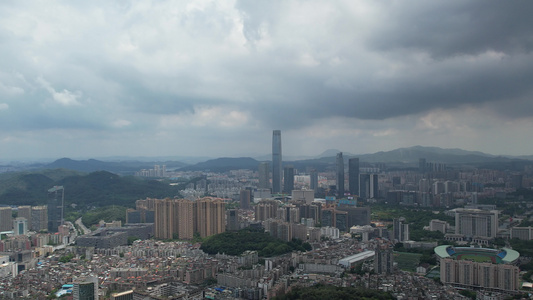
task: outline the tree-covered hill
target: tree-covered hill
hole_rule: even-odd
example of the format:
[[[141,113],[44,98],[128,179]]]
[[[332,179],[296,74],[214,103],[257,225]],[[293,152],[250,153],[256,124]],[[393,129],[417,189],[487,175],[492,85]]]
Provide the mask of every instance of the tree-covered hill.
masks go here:
[[[48,189],[55,185],[56,181],[60,180],[66,177],[73,176],[79,176],[83,174],[74,171],[62,169],[57,169],[53,170],[43,170],[32,172],[12,172],[0,174],[0,204],[32,205],[45,202],[47,195],[46,193]]]
[[[143,169],[148,169],[153,168],[154,164],[164,165],[168,168],[178,168],[188,165],[182,162],[176,161],[146,162],[136,161],[135,160],[129,161],[120,161],[116,162],[102,161],[94,159],[82,160],[75,160],[68,158],[62,158],[44,166],[45,168],[52,169],[60,168],[84,172],[107,171],[125,175],[133,175],[134,172]]]
[[[135,200],[150,197],[161,198],[179,196],[182,185],[172,186],[163,181],[149,180],[131,176],[121,176],[105,171],[100,171],[87,174],[69,173],[65,176],[59,176],[64,170],[59,169],[56,173],[51,171],[35,173],[23,173],[0,176],[0,204],[11,205],[35,205],[46,204],[47,198],[47,190],[53,186],[58,185],[65,186],[65,201],[67,205],[74,204],[85,206],[95,206],[114,205],[133,206]]]
[[[262,231],[247,229],[243,229],[239,231],[226,232],[212,236],[202,243],[201,250],[209,254],[223,253],[236,256],[241,254],[247,250],[253,250],[258,251],[258,255],[262,257],[269,257],[284,254],[296,250],[302,251],[311,250],[311,246],[307,243],[303,243],[299,240],[294,240],[290,242],[285,242],[281,240],[277,239]]]

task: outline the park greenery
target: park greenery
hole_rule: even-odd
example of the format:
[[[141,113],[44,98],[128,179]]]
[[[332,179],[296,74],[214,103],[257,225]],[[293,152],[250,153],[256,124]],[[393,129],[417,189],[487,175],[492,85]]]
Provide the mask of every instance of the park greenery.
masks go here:
[[[88,210],[82,211],[81,210],[75,211],[71,209],[67,212],[65,219],[66,220],[74,223],[75,220],[82,217],[82,221],[86,227],[90,227],[97,224],[102,220],[105,222],[121,221],[123,225],[126,221],[126,211],[128,208],[123,206],[109,205],[111,206],[106,206],[94,208]]]
[[[392,222],[393,219],[403,217],[409,225],[410,239],[414,241],[438,241],[444,239],[444,233],[437,231],[432,231],[424,230],[423,227],[428,225],[432,219],[437,219],[446,221],[452,225],[454,224],[454,218],[446,215],[442,212],[434,212],[433,210],[427,209],[385,205],[372,205],[372,219],[378,221]]]
[[[311,244],[295,239],[289,242],[285,242],[270,235],[262,230],[246,228],[238,231],[230,231],[208,237],[204,241],[201,246],[201,250],[209,254],[213,255],[217,253],[231,255],[239,255],[248,250],[257,250],[260,257],[268,257],[280,255],[294,251],[304,251],[311,250]]]
[[[295,300],[299,299],[312,300],[333,299],[354,300],[358,299],[369,300],[379,300],[394,299],[390,293],[374,290],[350,287],[339,287],[331,285],[318,284],[310,287],[295,287],[291,289],[291,291],[282,296],[276,297],[273,299],[282,300]]]
[[[463,289],[459,291],[460,294],[466,297],[474,300],[477,299],[477,293],[474,291],[469,290],[465,289]]]
[[[67,263],[71,261],[75,256],[73,253],[69,253],[65,255],[64,255],[59,258],[59,262],[63,263]]]

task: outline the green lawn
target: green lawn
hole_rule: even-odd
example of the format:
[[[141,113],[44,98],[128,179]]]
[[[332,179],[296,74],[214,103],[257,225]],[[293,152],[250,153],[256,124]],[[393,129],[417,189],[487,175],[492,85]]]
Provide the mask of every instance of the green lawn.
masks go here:
[[[423,254],[414,253],[398,252],[394,252],[394,260],[397,264],[399,269],[402,270],[406,271],[415,272],[417,267],[419,264],[419,260],[422,255]]]
[[[492,262],[490,257],[484,255],[470,254],[465,254],[461,256],[461,260],[468,260],[476,262]]]

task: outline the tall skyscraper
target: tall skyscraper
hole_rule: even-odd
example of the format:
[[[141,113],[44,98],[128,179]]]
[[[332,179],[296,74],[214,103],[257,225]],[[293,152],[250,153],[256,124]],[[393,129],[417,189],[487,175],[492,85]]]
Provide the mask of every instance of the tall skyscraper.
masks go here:
[[[240,191],[240,208],[243,209],[250,209],[251,196],[251,192],[249,189],[245,189]]]
[[[291,165],[284,167],[284,181],[283,192],[287,194],[291,194],[293,189],[294,189],[294,167]]]
[[[360,174],[359,185],[359,197],[363,199],[369,199],[370,197],[370,191],[371,187],[370,182],[370,174]]]
[[[353,195],[359,195],[359,158],[350,158],[348,162],[349,162],[348,170],[349,174],[349,186],[350,194]]]
[[[316,169],[312,169],[310,173],[310,189],[314,190],[314,192],[317,192],[318,190],[318,173]]]
[[[259,178],[258,188],[263,189],[270,189],[270,176],[269,163],[267,162],[264,162],[260,163],[258,168]]]
[[[281,130],[273,130],[272,149],[272,164],[273,162],[272,171],[272,193],[282,193],[282,161]]]
[[[64,219],[64,190],[63,186],[55,186],[48,190],[48,232],[58,232],[58,226],[63,225]]]
[[[336,157],[336,183],[337,193],[338,197],[343,197],[344,195],[344,161],[342,152],[339,152]]]
[[[378,174],[371,174],[370,177],[370,194],[369,196],[371,199],[376,198],[378,197],[379,187],[379,185]]]

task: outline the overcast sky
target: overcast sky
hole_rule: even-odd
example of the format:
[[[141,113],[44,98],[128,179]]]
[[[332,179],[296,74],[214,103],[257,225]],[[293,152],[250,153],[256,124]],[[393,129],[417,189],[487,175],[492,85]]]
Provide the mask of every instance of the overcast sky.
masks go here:
[[[267,154],[271,152],[272,129],[282,129],[283,155],[316,155],[329,148],[357,154],[377,152],[418,145],[477,150],[493,154],[533,154],[533,1],[309,1],[158,1],[0,1],[0,159],[126,156],[157,156],[184,155],[216,157]]]

